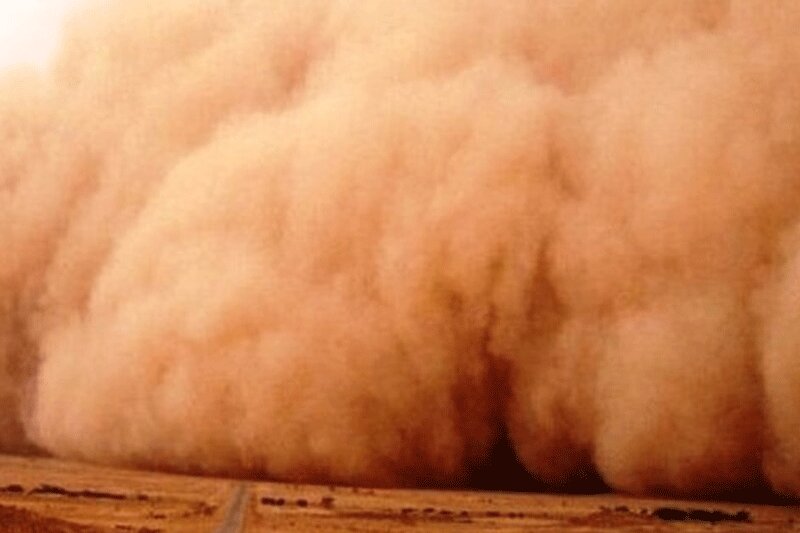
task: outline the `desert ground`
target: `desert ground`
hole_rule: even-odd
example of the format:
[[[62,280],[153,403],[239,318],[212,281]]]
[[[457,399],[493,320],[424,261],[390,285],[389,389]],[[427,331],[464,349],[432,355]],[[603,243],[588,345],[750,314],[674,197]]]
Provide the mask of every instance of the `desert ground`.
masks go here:
[[[759,531],[800,530],[800,507],[792,505],[759,505],[742,503],[659,500],[613,495],[590,495],[586,496],[469,491],[397,490],[287,484],[185,476],[108,468],[50,459],[0,456],[0,530],[10,532],[136,532],[141,533],[174,532],[331,531],[567,531]]]

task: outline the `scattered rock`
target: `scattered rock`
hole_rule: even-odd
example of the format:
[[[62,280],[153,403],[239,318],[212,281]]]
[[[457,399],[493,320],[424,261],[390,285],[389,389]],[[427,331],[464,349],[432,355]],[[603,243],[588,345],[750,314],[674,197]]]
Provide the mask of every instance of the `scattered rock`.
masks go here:
[[[67,491],[67,496],[88,498],[99,499],[123,500],[127,497],[123,494],[113,493],[90,490],[84,490],[76,492]]]
[[[46,484],[42,484],[32,490],[28,493],[32,495],[39,494],[43,494],[63,496],[69,496],[69,492],[65,489],[61,487],[53,485]]]
[[[750,514],[746,510],[741,510],[735,513],[731,513],[720,510],[711,510],[692,508],[685,509],[673,507],[659,507],[652,510],[646,509],[641,509],[638,513],[634,513],[629,507],[623,505],[612,508],[604,506],[600,506],[601,513],[656,518],[665,521],[692,521],[712,523],[725,522],[751,522]]]
[[[262,497],[260,501],[262,505],[281,506],[285,505],[285,499],[283,498]]]
[[[326,509],[330,509],[333,507],[334,503],[334,498],[329,496],[324,496],[326,497],[322,497],[320,502],[320,506]]]
[[[117,500],[122,500],[127,499],[125,495],[121,494],[92,490],[88,489],[84,490],[76,491],[69,490],[55,485],[46,484],[42,484],[28,492],[31,495],[42,494],[76,498],[106,499]]]
[[[713,523],[724,522],[751,522],[750,514],[746,510],[741,510],[735,513],[730,513],[719,510],[691,509],[683,509],[668,507],[659,507],[652,511],[651,515],[665,521],[697,521]]]
[[[202,502],[197,502],[192,505],[192,509],[195,514],[206,516],[210,516],[214,514],[217,510],[217,506],[207,504],[206,502],[200,501]]]
[[[23,493],[25,490],[21,485],[17,484],[11,484],[4,487],[0,488],[0,492],[9,493]]]

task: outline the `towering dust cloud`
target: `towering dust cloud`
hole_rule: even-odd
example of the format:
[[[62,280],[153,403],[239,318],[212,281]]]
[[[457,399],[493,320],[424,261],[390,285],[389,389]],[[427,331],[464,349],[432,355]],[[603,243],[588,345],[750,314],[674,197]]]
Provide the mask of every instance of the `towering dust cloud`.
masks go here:
[[[800,497],[800,33],[800,4],[787,1],[504,1],[167,0],[158,3],[130,0],[90,4],[73,16],[57,62],[47,73],[8,72],[0,83],[0,447],[7,451],[39,450],[104,463],[283,479],[390,485],[456,485],[464,482],[506,433],[519,459],[534,478],[562,487],[595,470],[615,490],[711,496],[768,482],[777,492]]]

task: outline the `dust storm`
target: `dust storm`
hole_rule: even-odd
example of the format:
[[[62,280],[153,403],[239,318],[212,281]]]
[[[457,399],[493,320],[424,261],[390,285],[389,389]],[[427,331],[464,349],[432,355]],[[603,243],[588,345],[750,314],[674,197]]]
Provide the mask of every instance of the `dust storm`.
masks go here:
[[[706,497],[764,484],[780,494],[800,496],[800,35],[800,4],[787,1],[507,1],[191,0],[86,2],[70,19],[55,62],[45,71],[18,69],[0,75],[0,446],[6,452],[37,452],[107,464],[284,480],[396,486],[459,486],[487,460],[498,439],[507,439],[531,478],[564,488],[594,471],[615,491]]]

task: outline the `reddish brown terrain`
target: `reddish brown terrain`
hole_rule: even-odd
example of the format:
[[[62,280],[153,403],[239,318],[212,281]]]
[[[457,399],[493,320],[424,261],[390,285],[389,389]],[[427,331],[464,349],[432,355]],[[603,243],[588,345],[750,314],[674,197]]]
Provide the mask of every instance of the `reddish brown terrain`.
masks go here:
[[[11,532],[219,532],[262,531],[446,531],[450,530],[491,531],[770,531],[800,529],[800,508],[793,506],[772,506],[735,503],[655,500],[613,495],[572,496],[544,494],[394,490],[299,485],[192,477],[106,468],[49,459],[0,457],[0,530]]]

